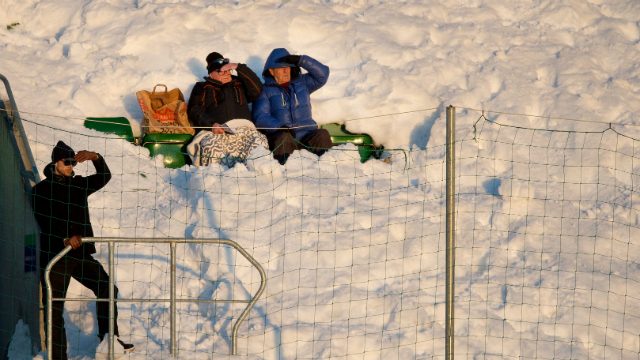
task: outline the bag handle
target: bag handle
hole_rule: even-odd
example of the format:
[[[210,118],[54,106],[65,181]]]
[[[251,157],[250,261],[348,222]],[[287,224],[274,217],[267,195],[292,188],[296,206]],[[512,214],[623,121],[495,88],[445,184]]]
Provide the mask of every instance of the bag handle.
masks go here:
[[[156,93],[156,88],[160,86],[165,88],[164,92],[167,93],[168,91],[168,89],[166,85],[164,84],[156,84],[153,88],[152,93]]]

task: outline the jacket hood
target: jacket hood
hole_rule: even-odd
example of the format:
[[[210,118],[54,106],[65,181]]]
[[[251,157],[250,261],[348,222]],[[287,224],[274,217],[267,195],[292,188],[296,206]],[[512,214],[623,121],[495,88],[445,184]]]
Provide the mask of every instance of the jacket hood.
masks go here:
[[[64,176],[60,175],[56,175],[54,169],[55,171],[55,163],[52,162],[45,166],[45,167],[43,171],[45,178],[47,178],[58,181],[62,182],[66,180]],[[69,179],[73,177],[75,173],[74,173],[67,179]]]
[[[51,178],[53,177],[55,173],[54,174],[55,163],[52,162],[45,166],[44,170],[43,171],[45,177],[47,178]]]
[[[295,68],[299,68],[293,64],[277,61],[281,58],[291,54],[284,48],[277,48],[272,50],[267,59],[265,63],[262,75],[265,79],[268,77],[272,78],[271,74],[269,73],[268,69],[273,68],[288,67]],[[292,74],[292,80],[293,78],[293,72]]]

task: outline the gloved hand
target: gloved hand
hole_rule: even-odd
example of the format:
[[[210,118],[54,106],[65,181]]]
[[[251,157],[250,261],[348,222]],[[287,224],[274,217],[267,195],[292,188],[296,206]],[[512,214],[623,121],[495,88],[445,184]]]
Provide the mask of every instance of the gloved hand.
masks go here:
[[[287,55],[278,59],[278,62],[283,62],[295,65],[297,66],[300,60],[301,55]]]

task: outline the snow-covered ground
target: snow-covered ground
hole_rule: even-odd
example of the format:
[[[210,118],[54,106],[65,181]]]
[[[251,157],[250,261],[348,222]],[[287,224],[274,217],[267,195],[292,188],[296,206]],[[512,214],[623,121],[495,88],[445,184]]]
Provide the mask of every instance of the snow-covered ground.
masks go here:
[[[45,166],[56,140],[103,153],[115,176],[108,186],[90,199],[96,236],[204,238],[228,238],[239,242],[267,270],[268,288],[239,332],[240,358],[444,358],[444,108],[451,103],[458,108],[458,226],[456,355],[463,358],[576,358],[636,359],[640,358],[640,254],[634,198],[637,167],[635,144],[640,107],[640,2],[619,0],[551,1],[446,0],[428,1],[72,1],[0,0],[0,72],[9,78],[39,167]],[[187,98],[195,81],[205,75],[204,57],[215,50],[261,73],[266,56],[276,46],[312,56],[332,68],[328,84],[311,96],[318,123],[345,122],[353,132],[366,132],[390,151],[391,163],[374,160],[361,165],[353,147],[345,146],[328,152],[320,160],[306,152],[296,153],[283,168],[262,152],[244,166],[168,169],[149,159],[146,149],[82,128],[86,116],[127,116],[136,126],[142,117],[134,93],[160,83],[180,88]],[[226,247],[210,249],[189,245],[178,248],[180,296],[223,299],[246,296],[258,288],[258,274]],[[229,353],[230,320],[242,307],[221,305],[180,305],[179,358],[219,358]],[[119,246],[116,275],[122,298],[165,297],[168,289],[167,248],[160,245]],[[168,319],[166,303],[119,303],[122,336],[138,345],[134,358],[168,358]],[[94,358],[97,345],[91,304],[67,303],[69,352],[75,359]],[[24,344],[24,329],[17,327],[14,344]],[[532,127],[574,131],[567,133],[539,131]],[[87,294],[80,286],[72,285],[71,294]],[[106,260],[106,248],[100,248],[100,260]],[[479,120],[483,110],[492,123]],[[13,345],[12,357],[24,355]],[[91,172],[81,165],[78,173]]]

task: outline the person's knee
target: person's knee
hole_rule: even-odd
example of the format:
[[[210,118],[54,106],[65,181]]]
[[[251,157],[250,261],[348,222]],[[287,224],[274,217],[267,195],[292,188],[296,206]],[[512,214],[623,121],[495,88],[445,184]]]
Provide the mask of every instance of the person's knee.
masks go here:
[[[325,149],[330,149],[333,145],[330,134],[329,134],[328,130],[324,129],[319,129],[318,131],[318,135],[319,147],[321,147]]]
[[[117,286],[114,285],[113,288],[113,293],[114,299],[117,299],[119,294],[119,290]],[[109,298],[109,289],[107,285],[105,297]]]
[[[64,303],[61,301],[56,301],[52,303],[51,311],[52,313],[52,317],[55,319],[60,318],[60,320],[63,316],[64,308]]]
[[[99,287],[97,296],[100,298],[108,299],[109,297],[109,285],[108,280],[107,282],[103,282]],[[114,290],[113,295],[114,293],[114,299],[117,299],[119,292],[119,291],[118,287],[114,284],[113,288]]]
[[[333,146],[330,134],[326,129],[319,129],[312,133],[309,137],[308,142],[309,150],[317,155],[321,155]]]
[[[271,138],[270,145],[274,156],[289,155],[297,149],[297,144],[295,139],[292,134],[288,131],[280,131]]]

